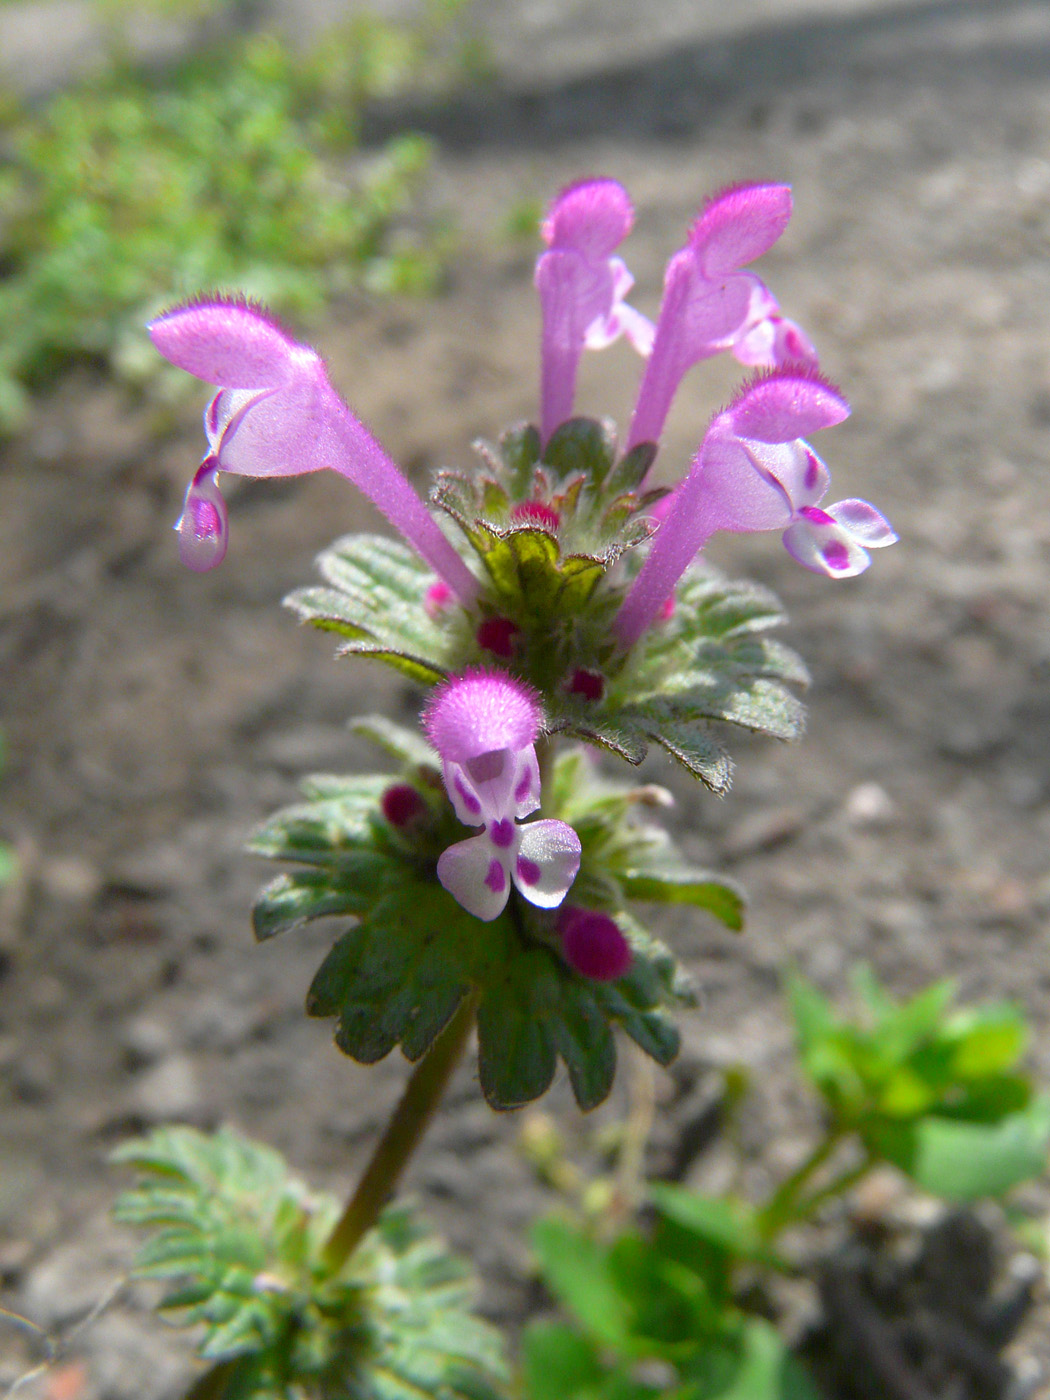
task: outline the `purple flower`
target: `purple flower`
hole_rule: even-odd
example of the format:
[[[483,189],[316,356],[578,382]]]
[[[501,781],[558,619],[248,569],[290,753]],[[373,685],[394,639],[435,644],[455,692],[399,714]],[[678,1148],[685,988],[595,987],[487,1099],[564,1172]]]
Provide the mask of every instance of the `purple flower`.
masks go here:
[[[666,270],[664,292],[652,347],[627,438],[627,451],[641,442],[659,440],[675,392],[688,369],[698,361],[727,350],[745,365],[777,366],[788,360],[816,365],[816,354],[810,341],[794,323],[783,319],[777,302],[757,276],[741,269],[767,251],[779,239],[792,213],[790,188],[781,184],[749,184],[732,187],[711,198],[690,230],[687,245],[672,257]]]
[[[313,349],[296,343],[264,312],[243,302],[218,299],[178,307],[153,321],[148,330],[157,349],[175,365],[220,388],[204,414],[209,450],[189,489],[178,526],[181,558],[191,567],[204,570],[221,562],[226,550],[226,514],[216,477],[219,470],[255,477],[296,475],[329,467],[343,474],[360,488],[465,605],[473,601],[478,583],[394,462],[336,394],[329,381],[323,361]]]
[[[765,373],[749,381],[727,408],[715,416],[684,480],[677,486],[648,556],[612,625],[623,646],[632,646],[659,615],[683,572],[714,531],[744,532],[781,529],[790,554],[808,568],[835,578],[861,573],[870,563],[867,549],[890,545],[898,538],[885,518],[864,500],[846,500],[825,510],[819,507],[831,481],[826,466],[803,439],[803,435],[839,423],[848,416],[849,406],[836,388],[805,367],[790,367]]]
[[[536,280],[542,315],[541,400],[541,431],[545,441],[559,424],[571,417],[579,359],[584,348],[599,349],[624,334],[642,354],[647,354],[652,343],[653,324],[623,301],[633,284],[633,278],[621,259],[612,255],[633,226],[633,209],[624,187],[612,179],[590,179],[569,186],[554,200],[540,230],[549,249],[537,259]]]
[[[543,719],[538,697],[530,687],[502,672],[474,668],[437,686],[424,710],[423,725],[429,740],[442,758],[445,786],[457,816],[467,826],[484,826],[483,833],[448,847],[437,861],[438,881],[469,912],[485,922],[495,919],[506,905],[512,883],[529,902],[546,909],[560,905],[580,868],[581,844],[574,830],[564,822],[548,818],[524,825],[518,823],[540,806],[540,777],[535,745]]]

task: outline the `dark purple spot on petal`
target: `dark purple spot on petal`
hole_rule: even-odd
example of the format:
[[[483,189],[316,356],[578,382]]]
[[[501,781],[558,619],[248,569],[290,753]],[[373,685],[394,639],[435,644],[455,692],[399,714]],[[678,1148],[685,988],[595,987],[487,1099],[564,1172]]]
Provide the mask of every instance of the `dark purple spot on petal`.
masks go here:
[[[478,814],[481,810],[481,804],[475,795],[468,790],[460,774],[455,774],[454,785],[457,793],[466,809],[473,814]]]
[[[814,506],[802,506],[797,513],[800,517],[815,525],[836,525],[834,519],[826,511]]]
[[[194,536],[199,539],[213,538],[221,534],[223,526],[220,514],[213,502],[205,499],[197,498],[189,500],[187,507],[190,517],[190,524]]]
[[[497,848],[506,849],[513,845],[515,832],[513,821],[507,817],[492,824],[489,828],[489,836],[492,842]]]
[[[821,555],[830,568],[836,571],[842,571],[848,568],[850,563],[850,553],[847,547],[837,540],[831,540],[821,548]]]
[[[490,863],[489,868],[484,880],[485,885],[494,893],[501,893],[506,887],[506,873],[501,862],[494,858]]]
[[[514,792],[514,799],[516,804],[520,804],[527,798],[535,795],[534,780],[534,774],[530,769],[526,769],[519,781]]]
[[[807,450],[807,462],[804,480],[805,487],[809,490],[813,490],[816,486],[819,480],[820,474],[820,465],[819,461],[813,452]],[[797,342],[797,334],[795,338]]]
[[[535,862],[520,856],[517,862],[517,873],[519,881],[524,885],[533,886],[539,883],[541,875],[540,867]]]
[[[482,783],[491,781],[499,777],[503,771],[506,758],[506,750],[495,750],[466,759],[465,766],[468,772],[475,782]]]

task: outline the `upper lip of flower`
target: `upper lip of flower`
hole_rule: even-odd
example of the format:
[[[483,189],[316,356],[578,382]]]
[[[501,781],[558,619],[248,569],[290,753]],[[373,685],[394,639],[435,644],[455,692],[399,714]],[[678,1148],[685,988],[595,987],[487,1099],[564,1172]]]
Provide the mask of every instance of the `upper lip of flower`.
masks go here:
[[[155,345],[172,363],[221,388],[206,412],[205,429],[217,468],[250,476],[296,475],[329,467],[348,477],[369,497],[466,606],[473,602],[478,590],[477,581],[400,470],[331,387],[323,361],[312,348],[298,344],[268,315],[246,302],[217,298],[188,303],[157,318],[148,328]]]

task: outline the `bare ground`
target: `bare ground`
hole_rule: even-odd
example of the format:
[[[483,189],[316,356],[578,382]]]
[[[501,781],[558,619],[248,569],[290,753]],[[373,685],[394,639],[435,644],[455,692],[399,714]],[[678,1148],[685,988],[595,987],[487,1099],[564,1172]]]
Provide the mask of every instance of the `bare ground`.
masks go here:
[[[755,1089],[742,1123],[746,1186],[758,1192],[803,1154],[813,1111],[791,1072],[779,973],[789,961],[838,994],[860,958],[902,993],[950,973],[966,997],[1017,997],[1034,1024],[1033,1067],[1050,1080],[1050,629],[1046,600],[1050,569],[1050,11],[1042,3],[828,4],[801,15],[787,2],[748,9],[667,3],[648,19],[624,0],[515,5],[482,6],[503,76],[490,90],[410,114],[441,140],[434,200],[454,209],[464,238],[447,296],[426,305],[341,305],[315,337],[349,399],[397,458],[416,471],[468,461],[470,440],[535,411],[537,321],[529,256],[499,232],[507,208],[588,172],[616,174],[633,190],[639,218],[627,252],[644,310],[655,310],[661,270],[703,194],[736,178],[786,178],[795,186],[796,218],[762,270],[853,401],[854,417],[825,444],[839,494],[869,496],[894,519],[903,539],[861,579],[832,586],[802,572],[767,538],[720,544],[717,561],[776,587],[792,612],[791,639],[814,669],[808,737],[794,748],[744,742],[733,794],[718,803],[656,761],[647,770],[677,793],[676,826],[692,856],[732,871],[752,896],[748,933],[738,940],[696,920],[662,927],[695,972],[704,1000],[684,1021],[684,1080],[743,1061]],[[133,1245],[105,1216],[117,1182],[105,1155],[127,1132],[165,1118],[238,1125],[282,1148],[300,1171],[338,1190],[361,1161],[406,1072],[396,1057],[369,1071],[344,1060],[300,1007],[330,928],[257,949],[246,916],[261,871],[239,852],[245,830],[294,792],[298,774],[372,762],[344,727],[347,716],[383,707],[410,717],[414,698],[383,673],[332,659],[325,638],[299,630],[277,604],[332,536],[377,522],[338,479],[250,485],[231,493],[232,547],[224,568],[201,578],[180,572],[169,528],[199,449],[196,419],[158,442],[149,413],[87,376],[65,383],[0,459],[0,720],[10,745],[0,832],[19,847],[24,878],[3,894],[0,978],[0,1264],[6,1305],[62,1335],[123,1277]],[[522,1117],[490,1114],[465,1070],[411,1180],[439,1225],[475,1259],[490,1314],[518,1318],[532,1297],[521,1227],[542,1202],[515,1147]],[[88,1400],[176,1396],[190,1371],[187,1348],[141,1313],[142,1293],[127,1287],[66,1348]],[[680,394],[661,459],[668,477],[681,471],[733,373],[706,366]],[[587,364],[580,408],[627,420],[638,367],[619,349]],[[693,1099],[664,1077],[659,1150],[682,1138]],[[1044,1298],[1017,1348],[1029,1375],[1050,1375]],[[0,1381],[13,1378],[32,1350],[0,1330]],[[718,1147],[701,1158],[695,1178],[716,1184],[726,1165]],[[562,1084],[552,1099],[571,1132],[577,1118]],[[30,1392],[60,1400],[53,1373]],[[1047,1198],[1035,1189],[1025,1199],[1041,1219]],[[404,113],[376,113],[376,136]]]

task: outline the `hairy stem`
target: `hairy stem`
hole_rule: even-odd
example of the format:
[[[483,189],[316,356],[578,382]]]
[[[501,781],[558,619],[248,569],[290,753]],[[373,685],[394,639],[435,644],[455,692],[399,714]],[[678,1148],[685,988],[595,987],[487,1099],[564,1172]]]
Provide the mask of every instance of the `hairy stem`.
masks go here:
[[[403,1095],[354,1192],[325,1245],[324,1260],[331,1272],[337,1273],[369,1229],[374,1225],[425,1132],[447,1085],[465,1050],[474,1024],[477,998],[472,994],[466,997],[451,1020],[413,1071]]]

